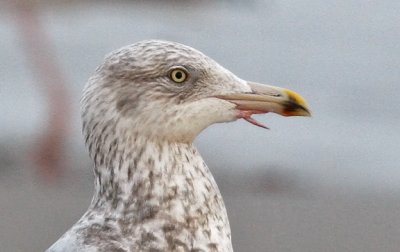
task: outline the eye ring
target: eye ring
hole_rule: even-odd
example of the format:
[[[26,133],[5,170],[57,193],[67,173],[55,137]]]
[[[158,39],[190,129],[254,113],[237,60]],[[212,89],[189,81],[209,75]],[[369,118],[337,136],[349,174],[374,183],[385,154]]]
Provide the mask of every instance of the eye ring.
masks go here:
[[[182,83],[186,81],[188,77],[188,74],[187,70],[181,67],[177,67],[179,68],[175,68],[170,71],[169,78],[176,83]]]

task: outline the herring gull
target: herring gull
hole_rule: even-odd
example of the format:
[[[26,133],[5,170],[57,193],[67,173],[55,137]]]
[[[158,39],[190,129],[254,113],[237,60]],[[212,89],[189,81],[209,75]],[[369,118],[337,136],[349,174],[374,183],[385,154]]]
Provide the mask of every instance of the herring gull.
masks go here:
[[[227,213],[220,191],[209,169],[192,143],[195,137],[204,129],[213,123],[228,122],[241,118],[260,127],[266,127],[253,119],[250,115],[272,112],[286,116],[309,116],[310,112],[305,100],[299,94],[287,89],[242,80],[207,56],[193,48],[173,42],[154,40],[146,40],[124,47],[109,54],[86,84],[81,102],[83,133],[90,156],[94,163],[95,185],[94,196],[88,209],[78,222],[46,251],[50,252],[113,251],[232,251],[231,234]]]

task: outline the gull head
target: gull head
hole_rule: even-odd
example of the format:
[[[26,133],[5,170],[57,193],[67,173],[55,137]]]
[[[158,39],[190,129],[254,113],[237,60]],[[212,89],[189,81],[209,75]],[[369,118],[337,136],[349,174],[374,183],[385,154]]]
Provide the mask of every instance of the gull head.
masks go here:
[[[164,140],[174,142],[191,142],[203,129],[214,123],[233,121],[242,118],[253,124],[262,127],[266,127],[253,119],[251,115],[271,112],[286,116],[310,116],[310,111],[305,99],[293,91],[283,88],[246,81],[241,79],[202,53],[188,46],[173,42],[154,40],[146,40],[124,47],[109,54],[97,69],[95,75],[87,82],[82,100],[83,132],[97,130],[101,136],[102,131],[123,132],[127,138],[131,134],[140,134],[150,139]]]

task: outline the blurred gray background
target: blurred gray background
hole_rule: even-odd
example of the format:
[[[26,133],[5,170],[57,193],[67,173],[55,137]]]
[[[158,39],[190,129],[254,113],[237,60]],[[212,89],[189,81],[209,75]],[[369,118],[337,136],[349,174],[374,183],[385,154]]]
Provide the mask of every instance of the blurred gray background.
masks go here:
[[[316,0],[304,1],[284,0],[220,1],[41,1],[1,1],[0,7],[0,251],[43,251],[70,227],[85,211],[91,199],[92,191],[91,165],[80,132],[79,100],[83,85],[106,54],[122,46],[144,39],[155,38],[177,41],[199,49],[244,79],[291,88],[305,96],[313,110],[313,118],[286,118],[273,115],[262,115],[255,117],[269,126],[271,130],[260,129],[243,121],[210,126],[197,138],[196,144],[213,172],[224,196],[233,232],[233,243],[236,251],[278,251],[315,252],[328,251],[377,252],[400,251],[400,101],[400,1],[347,0],[333,1]]]

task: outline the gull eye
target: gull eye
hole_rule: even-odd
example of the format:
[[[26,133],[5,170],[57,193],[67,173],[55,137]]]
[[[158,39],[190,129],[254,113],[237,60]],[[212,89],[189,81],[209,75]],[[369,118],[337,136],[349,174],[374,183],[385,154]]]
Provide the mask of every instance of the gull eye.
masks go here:
[[[169,76],[171,80],[177,83],[181,83],[187,80],[188,74],[186,70],[182,68],[175,68],[177,69],[173,69],[170,73],[170,76]]]

